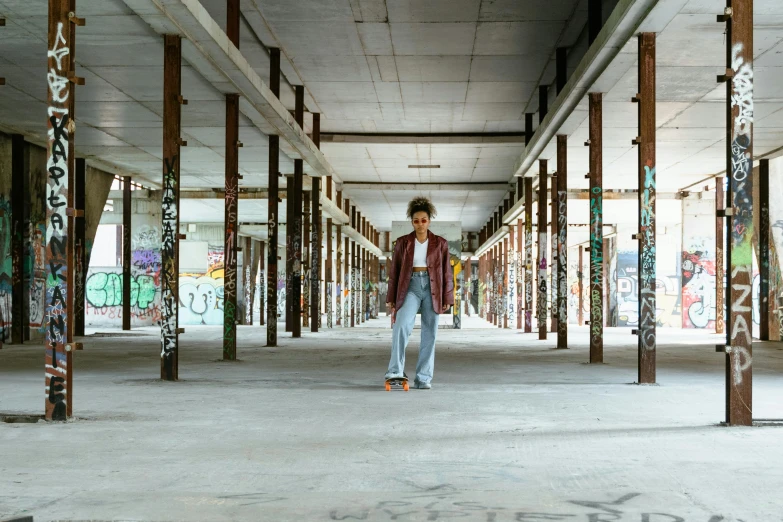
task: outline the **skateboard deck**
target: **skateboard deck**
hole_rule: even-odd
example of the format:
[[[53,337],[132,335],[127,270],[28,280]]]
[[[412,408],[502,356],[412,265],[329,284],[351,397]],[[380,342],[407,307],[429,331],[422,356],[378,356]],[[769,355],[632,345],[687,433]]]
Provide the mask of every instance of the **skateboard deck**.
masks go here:
[[[385,387],[386,391],[398,391],[402,390],[405,391],[409,391],[409,385],[407,377],[398,377],[398,378],[385,379]]]

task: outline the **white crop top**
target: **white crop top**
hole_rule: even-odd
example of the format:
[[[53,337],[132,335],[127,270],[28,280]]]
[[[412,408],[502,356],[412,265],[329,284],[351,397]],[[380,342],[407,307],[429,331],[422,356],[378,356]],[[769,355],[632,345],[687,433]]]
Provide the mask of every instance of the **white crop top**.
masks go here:
[[[419,243],[418,239],[414,238],[414,245],[415,245],[413,261],[413,268],[426,268],[427,264],[426,259],[427,255],[428,243],[428,239],[423,243]]]

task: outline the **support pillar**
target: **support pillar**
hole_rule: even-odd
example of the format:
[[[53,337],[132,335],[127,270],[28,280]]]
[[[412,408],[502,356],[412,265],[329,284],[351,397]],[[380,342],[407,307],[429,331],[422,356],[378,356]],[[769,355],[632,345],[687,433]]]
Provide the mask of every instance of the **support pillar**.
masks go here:
[[[651,384],[656,382],[656,199],[656,76],[655,33],[643,33],[638,36],[638,111],[639,139],[637,138],[638,152],[639,231],[637,238],[639,242],[638,251],[638,384]]]
[[[74,336],[85,336],[85,294],[88,265],[86,237],[86,193],[86,162],[84,158],[77,158],[75,162],[76,173],[75,178],[75,204],[77,211],[81,211],[83,215],[75,220],[75,252],[76,258],[74,306]]]
[[[507,327],[513,328],[516,320],[516,297],[518,273],[516,264],[517,252],[515,251],[516,241],[516,227],[512,225],[509,228],[509,234],[507,240],[507,260],[506,264],[508,276],[507,279],[507,313],[508,323]],[[469,271],[469,259],[468,258],[467,267]]]
[[[302,319],[301,315],[302,271],[302,208],[303,186],[303,159],[294,159],[294,178],[293,203],[292,207],[293,219],[289,220],[289,227],[291,227],[292,259],[292,308],[291,315],[292,323],[291,330],[293,339],[301,337]],[[300,128],[304,128],[303,120],[304,104],[304,85],[296,85],[295,90],[295,119]]]
[[[584,277],[583,267],[584,265],[584,246],[580,245],[579,247],[577,277],[578,302],[577,315],[577,322],[579,326],[585,324],[584,319]]]
[[[179,229],[179,212],[180,146],[182,142],[180,135],[181,107],[183,100],[181,94],[181,41],[178,35],[164,35],[163,166],[161,277],[161,337],[162,341],[161,364],[161,379],[173,381],[178,380],[178,333]]]
[[[25,229],[24,224],[25,207],[29,207],[29,194],[27,188],[27,177],[24,166],[24,159],[25,147],[24,136],[14,134],[12,138],[11,151],[11,232],[10,236],[11,246],[10,252],[12,261],[11,276],[11,292],[12,296],[11,311],[12,320],[11,329],[11,342],[15,344],[22,344],[29,326],[29,315],[25,307],[24,290],[24,273],[23,266]],[[2,344],[2,338],[0,338],[0,347]]]
[[[558,226],[558,200],[557,185],[559,177],[559,171],[551,178],[550,197],[550,224],[551,252],[549,260],[550,282],[550,315],[551,321],[550,328],[550,332],[554,333],[558,333]]]
[[[254,254],[253,249],[253,239],[246,235],[242,250],[243,256],[243,279],[244,301],[244,319],[243,324],[248,325],[253,325],[253,311],[252,304],[253,299],[254,279],[252,275],[256,273],[253,267]]]
[[[253,266],[258,268],[259,275],[258,276],[258,322],[259,326],[264,326],[264,316],[266,312],[266,308],[264,306],[264,295],[266,291],[266,259],[264,251],[266,245],[263,241],[259,241],[256,247],[255,257],[253,262]],[[254,276],[253,281],[257,280]],[[255,259],[259,260],[256,263]]]
[[[311,332],[318,332],[321,318],[320,305],[321,299],[320,282],[321,254],[320,256],[321,244],[321,219],[320,202],[321,180],[320,176],[312,178],[312,230],[310,239],[311,249],[310,273],[311,277],[310,289],[311,293],[310,298],[310,302]],[[320,113],[313,113],[313,130],[312,134],[315,145],[320,149]]]
[[[357,276],[356,263],[356,246],[355,242],[351,241],[351,286],[350,309],[350,326],[355,328],[356,322],[356,303]],[[351,206],[351,214],[350,212],[351,225],[354,230],[357,230],[356,215],[356,210],[355,206]]]
[[[715,200],[716,210],[716,221],[715,230],[716,234],[715,283],[716,320],[715,323],[716,333],[721,334],[725,333],[725,237],[724,233],[726,225],[724,221],[723,212],[726,207],[725,202],[724,189],[725,177],[716,177],[716,196]]]
[[[72,230],[73,186],[74,165],[73,160],[72,132],[73,102],[70,82],[68,76],[73,73],[72,47],[74,30],[67,14],[73,10],[69,0],[49,0],[48,39],[48,82],[47,200],[46,257],[48,270],[47,277],[45,316],[49,320],[46,333],[45,374],[45,415],[48,420],[66,420],[72,413],[72,304],[73,259],[72,242],[69,234]]]
[[[589,93],[589,158],[590,170],[589,174],[590,184],[590,307],[590,363],[603,363],[603,257],[602,194],[602,93]]]
[[[769,303],[770,273],[770,229],[769,196],[769,159],[761,159],[759,166],[759,223],[758,246],[760,285],[759,295],[760,341],[770,341],[769,329],[770,309]]]
[[[279,136],[271,135],[267,137],[269,141],[268,170],[269,194],[268,203],[268,247],[266,267],[266,305],[267,347],[277,347],[277,312],[278,308],[277,293],[278,252],[279,236],[279,212],[278,208],[279,198]],[[270,90],[278,99],[280,92],[280,50],[273,47],[270,51]]]
[[[524,190],[525,204],[524,203],[525,226],[524,230],[525,274],[525,333],[532,333],[533,300],[533,238],[532,233],[533,217],[532,213],[533,197],[533,179],[526,177],[524,180]]]
[[[293,233],[293,211],[295,183],[293,179],[293,175],[286,175],[286,266],[285,273],[286,277],[285,282],[285,297],[286,301],[285,306],[285,318],[286,332],[291,332],[293,321],[292,317],[293,273],[293,264],[294,260],[292,235]]]
[[[225,170],[224,259],[224,283],[223,360],[236,360],[237,285],[238,199],[238,146],[239,96],[235,94],[226,94]]]
[[[311,280],[310,275],[312,268],[310,265],[310,256],[311,244],[308,242],[311,235],[310,227],[311,223],[311,192],[303,192],[303,237],[302,270],[302,284],[303,288],[302,301],[302,321],[304,326],[310,327],[310,302]],[[313,177],[310,181],[315,181]]]
[[[343,293],[345,297],[343,305],[343,327],[348,327],[352,326],[352,310],[353,290],[351,284],[352,284],[353,266],[353,259],[351,255],[350,245],[350,241],[348,237],[344,237],[344,248],[343,248],[345,259],[343,277],[343,284],[344,288]]]
[[[327,249],[325,269],[326,291],[326,305],[327,327],[331,329],[333,326],[333,279],[332,268],[333,246],[332,229],[333,223],[331,218],[327,218],[326,227],[326,245]]]
[[[343,270],[343,263],[344,251],[342,243],[342,225],[337,225],[335,232],[336,258],[336,272],[335,276],[336,284],[335,314],[336,326],[344,326],[343,315],[342,295],[345,289]]]
[[[726,422],[730,425],[751,425],[752,418],[752,291],[753,181],[753,0],[727,0],[727,5],[732,11],[730,17],[726,17],[727,31],[727,69],[733,73],[727,80],[726,104],[727,126],[727,173],[730,173],[728,188],[728,199],[731,204],[731,215],[727,220],[728,229],[727,254],[730,266],[727,336],[725,351],[726,355]]]
[[[516,300],[516,329],[520,330],[524,328],[524,283],[525,279],[524,272],[524,234],[525,232],[522,217],[517,220],[516,233],[517,249],[515,258],[516,270],[516,291],[517,295]],[[521,190],[519,197],[523,197],[523,190]],[[524,183],[523,178],[518,178],[520,182]]]
[[[547,160],[539,159],[539,184],[538,207],[538,254],[537,258],[538,276],[537,280],[538,290],[538,328],[539,340],[547,340],[547,335],[547,257],[548,253],[547,220],[546,204],[547,200],[547,186],[548,182],[547,173]]]
[[[500,298],[499,300],[501,304],[500,309],[500,313],[501,317],[498,323],[499,328],[508,328],[508,299],[507,295],[508,283],[508,270],[507,266],[508,256],[508,238],[504,238],[502,242],[499,242],[500,258],[500,267],[501,271],[500,276]]]
[[[567,198],[568,194],[567,179],[567,135],[557,135],[557,220],[557,306],[558,317],[557,328],[557,349],[568,349],[568,264],[567,255],[568,251],[567,234],[568,227],[567,212]]]
[[[131,251],[131,228],[132,224],[131,179],[128,175],[122,178],[123,192],[123,215],[122,240],[122,329],[128,332],[131,328]]]

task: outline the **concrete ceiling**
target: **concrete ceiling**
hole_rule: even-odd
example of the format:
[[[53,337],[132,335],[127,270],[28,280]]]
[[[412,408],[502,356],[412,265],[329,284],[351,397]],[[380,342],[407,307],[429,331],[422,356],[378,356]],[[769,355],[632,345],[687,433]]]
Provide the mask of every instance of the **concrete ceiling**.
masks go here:
[[[536,85],[553,82],[555,48],[583,46],[587,0],[242,0],[241,52],[263,81],[269,81],[268,45],[281,48],[284,78],[281,99],[286,108],[293,109],[292,84],[305,84],[307,111],[322,113],[322,133],[459,133],[470,134],[523,132],[524,113],[538,110]],[[121,0],[78,0],[78,14],[88,21],[78,32],[78,73],[87,83],[77,88],[77,154],[110,171],[132,175],[152,186],[159,184],[162,159],[162,38]],[[669,0],[658,2],[639,29],[658,32],[658,189],[671,192],[725,169],[725,86],[714,82],[725,68],[724,26],[714,21],[723,4],[710,0]],[[485,143],[478,138],[472,143],[323,143],[322,151],[342,180],[390,183],[511,182],[515,164],[526,148],[520,143]],[[0,69],[8,84],[0,89],[0,130],[24,133],[32,142],[45,143],[47,2],[43,0],[0,0],[0,14],[9,19],[0,34]],[[183,94],[191,103],[183,108],[182,186],[187,189],[224,186],[224,104],[221,92],[187,63],[183,64]],[[629,101],[636,91],[636,42],[632,38],[601,75],[593,89],[604,92],[604,187],[616,189],[636,187],[636,106]],[[755,0],[755,157],[774,153],[783,143],[783,1]],[[440,211],[440,219],[462,221],[466,230],[478,230],[505,196],[502,190],[430,193]],[[417,190],[358,191],[345,193],[380,230],[388,230],[393,220],[403,218],[406,202]],[[243,115],[240,125],[242,187],[267,187],[267,138]],[[587,104],[583,100],[559,130],[569,135],[569,186],[586,188],[587,154]],[[215,202],[198,205],[189,201],[182,218],[222,222],[223,208]],[[265,216],[265,203],[255,201],[240,210],[240,221],[256,221]],[[225,25],[225,0],[201,0],[220,27]],[[554,142],[541,153],[554,171]],[[292,161],[281,156],[281,172],[292,172]],[[408,168],[413,164],[439,164],[439,169]],[[635,212],[619,212],[631,222]],[[574,201],[569,214],[582,212]],[[305,131],[310,131],[311,118],[306,116]]]

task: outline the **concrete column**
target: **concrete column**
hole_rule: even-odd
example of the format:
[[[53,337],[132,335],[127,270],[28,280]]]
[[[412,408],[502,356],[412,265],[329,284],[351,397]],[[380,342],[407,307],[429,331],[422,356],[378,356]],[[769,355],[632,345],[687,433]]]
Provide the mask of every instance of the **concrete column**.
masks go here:
[[[549,282],[550,304],[550,332],[554,333],[558,333],[558,303],[557,299],[558,285],[557,281],[558,265],[558,246],[557,203],[558,199],[557,191],[558,173],[552,176],[551,182],[549,207],[550,209],[550,223],[551,253],[549,259]]]
[[[180,135],[181,107],[183,100],[181,94],[181,41],[178,35],[164,35],[164,42],[163,170],[161,275],[161,287],[162,291],[161,310],[162,349],[161,354],[161,379],[173,381],[178,380],[178,330],[179,242],[179,191],[180,169],[180,146],[182,142]]]
[[[279,240],[279,212],[278,208],[279,198],[279,136],[272,135],[268,137],[269,143],[268,166],[269,194],[268,205],[268,249],[266,267],[266,305],[267,347],[277,347],[277,310],[278,306],[277,295],[278,248]],[[280,90],[280,50],[273,47],[270,51],[270,89],[275,96],[279,98]]]
[[[715,249],[716,253],[715,264],[716,279],[715,283],[715,297],[716,309],[715,332],[719,334],[725,333],[725,291],[724,287],[725,275],[725,263],[724,259],[725,251],[725,219],[722,214],[725,208],[724,186],[725,178],[721,176],[715,178],[716,182],[715,216],[716,216],[715,226],[716,242]]]
[[[547,160],[539,159],[539,186],[538,209],[538,251],[537,259],[538,275],[537,279],[538,291],[538,328],[539,340],[547,340],[547,283],[546,279],[548,248],[547,219],[547,186],[548,182],[547,165]]]
[[[769,299],[770,293],[770,225],[769,202],[769,159],[761,159],[759,166],[759,222],[758,247],[760,284],[759,295],[760,341],[770,341],[769,323],[770,313]]]
[[[123,193],[123,214],[122,237],[122,272],[123,276],[122,281],[122,329],[128,332],[131,328],[131,251],[132,205],[131,202],[131,177],[125,176],[122,181]]]
[[[567,211],[567,135],[557,135],[557,198],[556,202],[557,210],[557,295],[558,328],[557,348],[564,349],[568,348],[568,267],[567,254],[568,250],[567,237],[568,224]]]
[[[48,103],[47,126],[48,130],[47,155],[47,204],[46,251],[47,269],[46,312],[44,317],[48,319],[46,339],[45,366],[46,397],[45,404],[45,415],[48,420],[66,420],[72,413],[72,327],[71,285],[73,270],[73,254],[71,247],[72,220],[68,215],[68,209],[72,208],[73,188],[72,184],[73,166],[71,123],[72,113],[71,83],[67,77],[72,71],[72,30],[68,15],[71,10],[70,2],[66,0],[49,0],[48,47]]]
[[[326,243],[327,249],[325,270],[326,290],[326,305],[327,327],[331,329],[333,326],[333,285],[332,262],[333,253],[332,218],[327,218],[326,229]]]
[[[532,231],[533,219],[532,211],[533,201],[533,193],[532,178],[525,177],[524,180],[524,195],[525,199],[524,210],[525,221],[524,234],[525,270],[525,324],[524,329],[525,333],[532,333],[533,298],[533,259],[532,255],[533,241]]]
[[[638,114],[639,136],[637,140],[639,157],[638,168],[639,216],[638,251],[638,314],[639,318],[638,337],[638,384],[656,383],[656,204],[656,80],[655,33],[643,33],[638,36],[638,52],[639,56],[638,75]]]
[[[265,241],[255,241],[253,269],[257,271],[257,275],[251,276],[254,283],[258,280],[258,283],[253,293],[253,301],[255,301],[255,296],[258,295],[259,307],[259,326],[265,326],[265,308],[264,304],[265,286]]]
[[[730,173],[728,188],[728,200],[731,205],[731,215],[727,220],[728,230],[727,255],[730,266],[727,335],[726,344],[722,351],[726,352],[726,422],[730,425],[750,425],[752,421],[752,250],[753,224],[753,35],[753,0],[727,0],[727,7],[732,8],[731,17],[726,17],[727,31],[727,69],[733,73],[727,80],[726,104],[727,126],[730,143],[727,139],[727,173]]]
[[[11,227],[10,232],[12,269],[11,270],[11,318],[12,322],[11,333],[11,343],[20,344],[24,342],[26,333],[29,328],[29,315],[24,298],[24,283],[23,264],[25,231],[24,222],[25,207],[29,207],[29,201],[28,182],[24,159],[25,149],[24,136],[15,134],[11,138],[11,208],[10,217]]]
[[[589,174],[590,184],[590,341],[590,363],[603,363],[603,239],[602,206],[602,93],[589,93],[589,146],[590,170]]]
[[[292,321],[291,330],[293,339],[301,337],[302,318],[301,314],[302,272],[302,226],[303,168],[303,159],[294,159],[294,174],[293,179],[294,183],[292,213],[293,219],[289,222],[288,227],[292,227],[290,234],[292,246],[292,280],[291,317]],[[304,128],[303,120],[304,108],[304,85],[296,85],[295,90],[295,119],[300,128]]]
[[[302,323],[306,326],[310,326],[310,310],[311,270],[315,268],[310,265],[310,257],[311,245],[309,241],[311,234],[311,192],[303,192],[303,233],[302,272],[302,285],[303,289],[302,300]],[[314,181],[315,177],[310,179]]]
[[[76,173],[75,178],[75,206],[78,211],[82,211],[85,215],[76,219],[75,226],[75,254],[76,258],[74,308],[74,336],[85,336],[85,291],[88,267],[86,213],[86,162],[84,158],[77,158],[75,162]],[[91,193],[96,189],[91,185]]]

